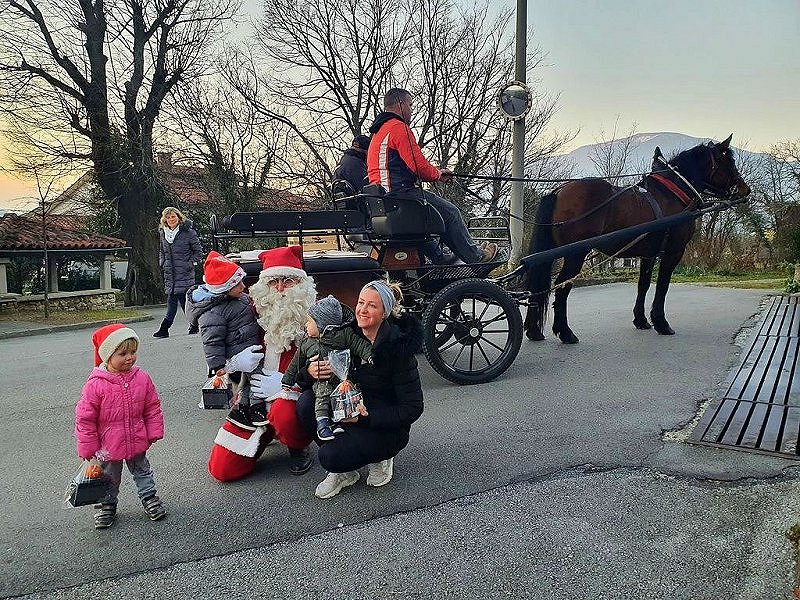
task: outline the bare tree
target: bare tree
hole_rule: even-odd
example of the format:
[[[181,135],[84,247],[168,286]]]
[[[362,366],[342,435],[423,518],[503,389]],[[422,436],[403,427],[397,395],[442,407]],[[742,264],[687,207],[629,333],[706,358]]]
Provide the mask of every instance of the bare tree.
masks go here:
[[[164,191],[153,166],[153,136],[163,101],[185,79],[197,76],[205,70],[207,49],[216,41],[223,20],[231,16],[237,7],[234,0],[118,0],[107,5],[103,0],[65,0],[59,4],[34,0],[6,0],[0,13],[0,83],[6,92],[0,97],[0,108],[12,124],[10,132],[16,144],[24,144],[40,164],[92,164],[100,188],[117,205],[123,237],[131,244],[125,299],[127,304],[141,304],[159,299],[164,295],[158,282],[156,219]]]
[[[612,183],[619,185],[629,185],[635,182],[636,177],[629,179],[618,177],[623,174],[635,171],[649,170],[649,165],[633,165],[632,158],[640,143],[636,140],[637,125],[634,121],[624,133],[619,131],[620,121],[619,114],[616,118],[611,134],[607,137],[602,127],[589,156],[596,170],[596,174],[600,177],[612,179]]]

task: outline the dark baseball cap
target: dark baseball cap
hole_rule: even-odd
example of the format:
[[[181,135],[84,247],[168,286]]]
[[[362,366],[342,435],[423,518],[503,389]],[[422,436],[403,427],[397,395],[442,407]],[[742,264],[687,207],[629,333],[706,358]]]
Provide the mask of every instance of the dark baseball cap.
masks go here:
[[[360,148],[364,150],[368,150],[370,142],[371,137],[364,135],[359,135],[354,138],[353,142],[353,146]]]

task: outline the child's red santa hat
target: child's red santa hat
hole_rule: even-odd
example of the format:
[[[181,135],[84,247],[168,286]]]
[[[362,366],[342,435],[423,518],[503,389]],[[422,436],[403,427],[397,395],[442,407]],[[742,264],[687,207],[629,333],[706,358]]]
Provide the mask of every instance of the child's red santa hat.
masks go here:
[[[135,331],[120,323],[105,325],[95,331],[92,336],[92,340],[95,351],[95,366],[105,363],[119,346],[123,342],[128,339],[135,339],[138,344],[139,339]]]
[[[262,279],[268,279],[272,277],[291,277],[302,280],[306,278],[307,274],[303,268],[303,260],[302,247],[298,245],[276,248],[260,253],[258,257],[263,265],[263,269],[260,275]]]
[[[203,279],[209,292],[216,294],[222,294],[227,292],[240,283],[245,278],[245,272],[239,265],[215,251],[211,251],[206,258],[203,271],[204,275]]]

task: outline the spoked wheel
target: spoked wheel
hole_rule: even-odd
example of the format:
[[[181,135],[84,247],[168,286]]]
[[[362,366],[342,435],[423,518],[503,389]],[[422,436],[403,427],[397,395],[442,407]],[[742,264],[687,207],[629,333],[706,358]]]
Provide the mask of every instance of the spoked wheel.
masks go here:
[[[423,316],[423,350],[427,360],[438,373],[450,381],[461,384],[476,384],[491,381],[500,375],[512,364],[520,349],[522,338],[522,318],[518,307],[510,295],[498,285],[479,279],[468,279],[455,282],[447,286],[434,296]]]

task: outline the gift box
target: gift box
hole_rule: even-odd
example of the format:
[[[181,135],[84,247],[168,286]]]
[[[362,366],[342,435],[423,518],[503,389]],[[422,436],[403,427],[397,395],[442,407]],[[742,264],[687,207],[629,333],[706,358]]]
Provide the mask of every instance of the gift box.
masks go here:
[[[99,465],[91,463],[87,461],[73,478],[68,485],[65,493],[64,504],[68,507],[77,507],[96,504],[100,502],[108,495],[110,482],[108,478],[102,471]],[[89,475],[96,472],[95,476]],[[94,472],[89,469],[94,469]]]
[[[230,385],[225,378],[214,376],[202,387],[202,401],[201,406],[205,409],[230,409],[233,397],[233,393]]]

